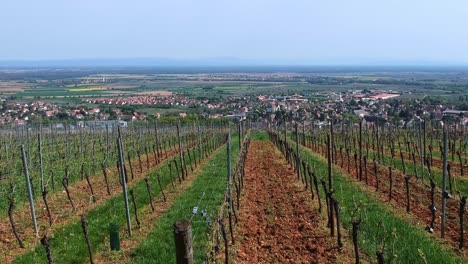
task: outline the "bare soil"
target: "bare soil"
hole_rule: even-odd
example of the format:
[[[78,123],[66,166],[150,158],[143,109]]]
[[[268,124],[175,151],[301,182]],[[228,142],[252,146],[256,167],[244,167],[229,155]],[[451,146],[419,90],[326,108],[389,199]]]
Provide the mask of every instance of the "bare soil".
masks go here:
[[[352,252],[346,247],[340,249],[337,245],[336,238],[330,237],[329,232],[326,228],[326,220],[312,207],[310,194],[297,179],[296,175],[281,154],[270,141],[253,141],[247,156],[246,166],[245,187],[241,198],[238,227],[236,232],[239,242],[236,249],[236,263],[323,263],[352,262]]]

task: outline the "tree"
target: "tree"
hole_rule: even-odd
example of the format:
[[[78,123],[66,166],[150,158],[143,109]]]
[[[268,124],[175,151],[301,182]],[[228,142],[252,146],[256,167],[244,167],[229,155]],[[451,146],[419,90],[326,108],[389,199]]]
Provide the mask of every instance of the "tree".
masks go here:
[[[68,119],[69,117],[69,115],[65,112],[60,112],[56,114],[56,118],[63,120],[64,119]]]

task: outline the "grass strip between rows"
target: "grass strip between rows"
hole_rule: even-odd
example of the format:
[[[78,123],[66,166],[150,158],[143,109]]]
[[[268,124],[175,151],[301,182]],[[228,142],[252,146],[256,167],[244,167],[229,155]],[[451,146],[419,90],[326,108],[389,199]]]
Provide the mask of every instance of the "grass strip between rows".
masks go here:
[[[180,219],[189,219],[192,215],[192,210],[194,206],[199,206],[198,214],[193,217],[192,222],[192,234],[194,257],[195,263],[203,263],[208,247],[209,239],[208,240],[209,225],[206,221],[207,218],[201,216],[201,211],[206,209],[208,215],[212,222],[216,221],[218,209],[223,202],[227,184],[227,157],[226,148],[224,145],[215,155],[209,164],[204,168],[195,181],[190,189],[179,197],[175,203],[160,219],[156,224],[156,228],[150,233],[146,240],[137,247],[132,254],[132,258],[128,263],[175,263],[175,248],[173,230],[173,224]],[[239,154],[238,137],[232,137],[231,150],[231,161],[233,167]]]

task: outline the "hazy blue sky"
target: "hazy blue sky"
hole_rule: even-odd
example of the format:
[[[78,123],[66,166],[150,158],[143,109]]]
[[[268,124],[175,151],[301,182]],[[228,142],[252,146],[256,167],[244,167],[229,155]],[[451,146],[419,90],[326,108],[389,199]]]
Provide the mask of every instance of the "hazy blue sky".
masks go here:
[[[0,60],[21,60],[103,58],[168,58],[187,59],[229,57],[259,61],[289,63],[328,63],[391,62],[396,61],[458,63],[468,64],[468,1],[464,0],[303,0],[177,0],[79,0],[75,1],[55,0],[2,0],[0,4]]]

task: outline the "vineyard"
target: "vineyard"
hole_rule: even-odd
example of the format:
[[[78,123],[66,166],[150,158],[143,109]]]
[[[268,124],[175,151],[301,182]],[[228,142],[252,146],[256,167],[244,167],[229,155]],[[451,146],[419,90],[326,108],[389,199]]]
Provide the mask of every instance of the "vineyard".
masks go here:
[[[385,125],[333,121],[327,128],[308,127],[299,123],[290,123],[259,129],[247,121],[235,124],[223,120],[207,121],[182,120],[135,124],[128,127],[110,126],[101,127],[41,126],[1,131],[0,154],[0,218],[0,263],[305,263],[466,263],[466,206],[468,162],[465,130],[426,123],[403,129]]]
[[[312,199],[318,199],[318,211],[325,211],[327,225],[331,236],[336,236],[338,246],[343,245],[340,224],[351,235],[354,248],[355,263],[359,262],[360,251],[363,258],[380,263],[461,263],[466,261],[464,251],[467,240],[465,229],[467,218],[465,213],[467,188],[465,174],[467,170],[466,151],[466,132],[456,127],[444,127],[423,123],[409,129],[399,129],[389,126],[358,123],[335,122],[327,129],[308,128],[298,123],[291,129],[285,126],[270,129],[270,137],[292,165],[297,174],[297,179],[310,189]]]

